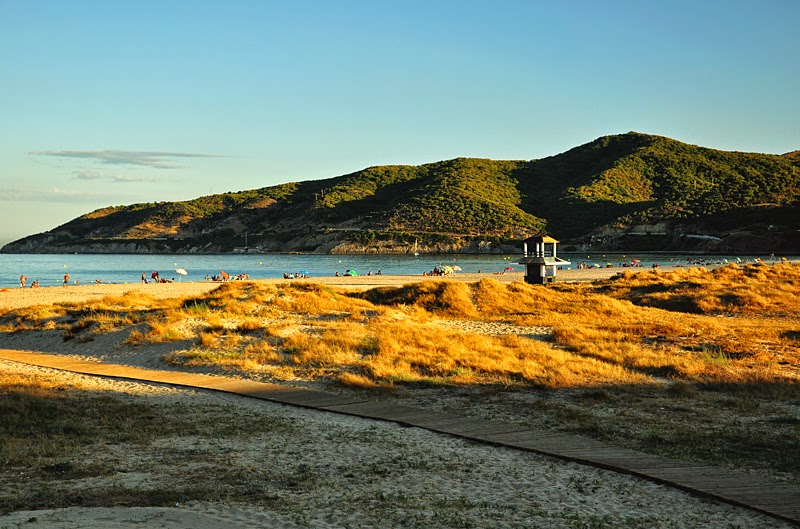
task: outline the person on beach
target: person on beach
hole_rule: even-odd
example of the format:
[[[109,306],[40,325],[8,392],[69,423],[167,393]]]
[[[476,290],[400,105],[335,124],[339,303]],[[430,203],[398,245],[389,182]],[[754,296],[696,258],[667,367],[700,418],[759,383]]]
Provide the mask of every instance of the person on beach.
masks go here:
[[[141,281],[143,284],[147,284],[147,281],[145,273],[143,272],[141,275]]]
[[[20,288],[24,288],[27,280],[27,278],[25,275],[21,275],[20,278]]]
[[[63,286],[68,286],[70,278],[69,274],[65,274],[63,280]]]

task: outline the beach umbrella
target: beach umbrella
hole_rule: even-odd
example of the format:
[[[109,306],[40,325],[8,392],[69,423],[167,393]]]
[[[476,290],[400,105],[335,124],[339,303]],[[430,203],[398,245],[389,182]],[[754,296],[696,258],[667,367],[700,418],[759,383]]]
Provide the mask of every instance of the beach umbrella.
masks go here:
[[[455,271],[462,271],[462,268],[461,267],[456,265],[451,268]]]
[[[300,270],[299,269],[298,274],[307,275],[309,274],[309,271],[307,270]]]
[[[514,269],[514,268],[509,266],[504,269],[506,271],[513,271]]]
[[[358,276],[358,272],[352,269],[348,269],[345,273],[345,276]]]
[[[182,276],[188,275],[188,273],[185,269],[181,268],[176,268],[175,271],[178,275],[179,273],[179,281],[181,280]]]

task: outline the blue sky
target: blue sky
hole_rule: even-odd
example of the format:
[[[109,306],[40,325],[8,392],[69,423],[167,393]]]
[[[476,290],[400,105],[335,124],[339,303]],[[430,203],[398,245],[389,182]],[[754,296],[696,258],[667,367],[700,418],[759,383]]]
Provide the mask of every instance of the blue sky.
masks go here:
[[[782,154],[800,148],[800,68],[799,2],[795,0],[728,1],[415,1],[139,1],[135,2],[0,0],[0,243],[53,228],[91,210],[110,205],[190,199],[202,195],[347,174],[372,165],[425,163],[462,156],[501,159],[534,159],[557,154],[601,136],[636,130],[718,149]]]

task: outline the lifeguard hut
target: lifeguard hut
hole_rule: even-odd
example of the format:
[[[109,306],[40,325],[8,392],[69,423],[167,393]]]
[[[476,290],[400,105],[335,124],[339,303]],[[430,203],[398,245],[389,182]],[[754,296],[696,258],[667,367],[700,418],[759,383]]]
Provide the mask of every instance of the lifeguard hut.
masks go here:
[[[524,278],[525,282],[532,284],[545,284],[554,282],[558,266],[571,265],[571,262],[557,257],[557,253],[556,248],[559,241],[551,237],[544,235],[537,235],[529,238],[523,241],[523,252],[524,256],[516,263],[525,265],[526,271]]]

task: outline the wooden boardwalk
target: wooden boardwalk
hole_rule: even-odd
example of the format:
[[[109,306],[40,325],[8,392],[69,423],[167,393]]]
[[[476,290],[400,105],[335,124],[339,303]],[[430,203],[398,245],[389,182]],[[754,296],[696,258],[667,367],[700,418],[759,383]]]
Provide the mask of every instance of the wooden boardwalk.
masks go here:
[[[145,369],[119,365],[90,362],[52,355],[0,349],[0,359],[92,375],[146,381],[226,392],[275,402],[412,426],[476,441],[534,452],[641,477],[680,488],[687,491],[758,511],[800,526],[800,486],[772,481],[767,478],[692,462],[661,457],[623,448],[612,447],[582,436],[544,431],[506,423],[463,417],[388,403],[348,397],[317,391],[211,375]]]

